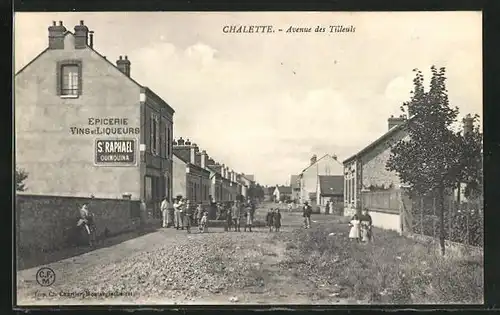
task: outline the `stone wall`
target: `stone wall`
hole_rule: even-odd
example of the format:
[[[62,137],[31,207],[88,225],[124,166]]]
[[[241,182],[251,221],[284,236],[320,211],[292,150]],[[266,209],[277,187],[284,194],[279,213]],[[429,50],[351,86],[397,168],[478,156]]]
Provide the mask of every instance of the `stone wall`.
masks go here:
[[[139,226],[138,201],[119,199],[94,199],[75,197],[45,196],[38,195],[18,194],[16,198],[16,244],[18,253],[31,254],[41,251],[46,252],[73,246],[75,242],[75,236],[76,226],[82,204],[88,202],[90,208],[95,215],[98,239],[132,230]]]
[[[373,149],[362,157],[362,185],[361,189],[369,189],[370,186],[378,186],[387,188],[391,187],[399,187],[400,183],[400,180],[396,172],[386,170],[386,164],[391,154],[391,150],[390,146],[392,142],[396,142],[403,138],[407,138],[405,131],[400,131],[391,138],[390,142],[387,141],[379,144]]]

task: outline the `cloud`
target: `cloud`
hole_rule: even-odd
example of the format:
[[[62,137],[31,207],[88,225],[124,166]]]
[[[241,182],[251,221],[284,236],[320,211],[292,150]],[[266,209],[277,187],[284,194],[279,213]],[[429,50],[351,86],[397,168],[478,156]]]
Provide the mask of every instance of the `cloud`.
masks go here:
[[[428,68],[433,64],[448,67],[448,86],[451,103],[459,106],[462,113],[481,113],[482,98],[481,67],[481,16],[464,12],[396,13],[167,13],[128,13],[79,13],[30,13],[16,14],[16,69],[25,64],[46,47],[48,26],[52,20],[63,20],[66,25],[76,25],[81,18],[95,31],[95,48],[110,59],[126,54],[132,62],[132,77],[155,91],[176,110],[174,118],[174,134],[192,140],[216,159],[237,171],[255,175],[264,184],[283,183],[306,166],[311,155],[337,154],[340,160],[347,158],[387,131],[387,116],[399,113],[399,106],[408,99],[414,75],[412,68],[422,69],[428,85]],[[273,24],[277,27],[329,25],[333,20],[337,24],[352,24],[356,26],[355,34],[296,34],[292,35],[222,34],[222,25]],[[155,26],[144,32],[144,20]]]

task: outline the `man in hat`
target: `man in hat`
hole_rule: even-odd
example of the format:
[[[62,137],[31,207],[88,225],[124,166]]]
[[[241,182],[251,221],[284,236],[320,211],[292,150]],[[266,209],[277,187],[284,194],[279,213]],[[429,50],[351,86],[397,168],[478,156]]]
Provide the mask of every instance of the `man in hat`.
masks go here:
[[[182,208],[183,206],[182,195],[178,195],[176,198],[176,199],[173,206],[174,208],[174,225],[177,230],[182,227],[183,230],[183,224],[181,214]]]
[[[312,207],[308,204],[308,200],[304,202],[303,210],[304,224],[306,229],[310,228],[311,226],[311,221]]]
[[[160,207],[162,214],[162,227],[164,228],[168,227],[170,222],[169,223],[168,217],[169,203],[166,196],[164,196],[161,203]]]

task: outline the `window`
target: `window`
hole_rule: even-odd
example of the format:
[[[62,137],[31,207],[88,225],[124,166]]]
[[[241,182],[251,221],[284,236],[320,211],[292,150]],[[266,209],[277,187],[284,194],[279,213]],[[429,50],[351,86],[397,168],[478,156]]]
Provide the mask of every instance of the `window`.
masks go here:
[[[57,63],[57,94],[63,97],[77,97],[82,94],[82,68],[80,60],[66,60]]]
[[[355,201],[355,183],[356,177],[354,171],[351,176],[352,176],[351,181],[351,202],[354,203]]]
[[[167,157],[171,158],[171,137],[170,128],[167,122],[166,127],[166,147]]]
[[[160,139],[159,134],[159,119],[158,115],[152,113],[151,118],[151,125],[150,123],[151,128],[150,132],[151,138],[151,145],[150,143],[151,149],[151,153],[157,156],[160,152],[159,151],[159,143]]]

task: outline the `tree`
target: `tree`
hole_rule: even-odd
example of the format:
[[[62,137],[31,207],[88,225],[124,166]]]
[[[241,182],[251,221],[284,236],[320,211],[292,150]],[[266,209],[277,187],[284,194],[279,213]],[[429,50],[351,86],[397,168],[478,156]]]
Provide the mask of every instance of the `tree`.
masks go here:
[[[439,237],[441,252],[444,256],[445,251],[444,242],[445,235],[444,224],[444,200],[446,189],[455,187],[459,173],[461,145],[457,135],[449,128],[456,120],[458,113],[458,108],[451,108],[449,103],[446,86],[445,68],[438,69],[433,65],[431,68],[432,76],[430,83],[430,88],[427,93],[424,89],[422,72],[416,69],[416,76],[414,80],[414,88],[410,101],[403,104],[402,111],[406,109],[410,117],[405,126],[410,138],[400,140],[391,146],[391,155],[386,165],[387,169],[398,173],[403,183],[408,185],[411,192],[421,196],[430,195],[436,198],[439,215],[440,229]]]
[[[16,169],[15,172],[16,190],[17,191],[23,191],[27,188],[26,187],[24,183],[28,176],[28,174],[25,170],[21,169]]]
[[[468,199],[476,199],[483,195],[483,181],[482,134],[477,123],[479,116],[477,115],[472,117],[469,113],[464,119],[464,125],[467,124],[467,120],[469,120],[470,126],[469,125],[470,130],[464,129],[463,137],[459,137],[459,145],[461,148],[461,160],[462,164],[459,170],[459,183],[466,183],[464,194]]]

